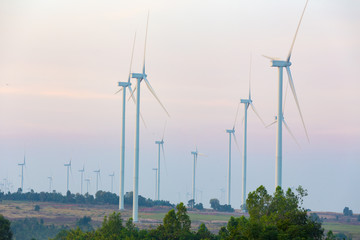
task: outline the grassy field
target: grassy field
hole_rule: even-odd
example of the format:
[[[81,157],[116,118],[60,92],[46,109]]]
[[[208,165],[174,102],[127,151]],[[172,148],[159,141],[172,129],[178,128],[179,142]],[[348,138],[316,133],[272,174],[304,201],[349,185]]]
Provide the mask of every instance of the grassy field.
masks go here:
[[[324,222],[326,223],[323,223],[323,226],[326,231],[332,230],[335,233],[341,232],[347,234],[345,235],[349,235],[350,234],[353,239],[360,239],[360,225],[353,225],[341,223],[328,222]]]

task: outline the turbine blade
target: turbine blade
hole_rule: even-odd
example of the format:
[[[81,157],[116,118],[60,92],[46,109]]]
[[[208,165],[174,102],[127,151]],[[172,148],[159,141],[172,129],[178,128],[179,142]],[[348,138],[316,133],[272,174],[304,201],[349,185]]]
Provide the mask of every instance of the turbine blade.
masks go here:
[[[305,132],[306,136],[307,136],[308,142],[310,142],[309,139],[309,138],[305,124],[300,107],[300,106],[296,93],[293,81],[291,74],[290,68],[288,67],[286,67],[287,72],[288,76],[289,84],[293,94],[294,98],[296,102],[297,106],[302,122]]]
[[[134,87],[134,90],[131,89],[131,86],[127,86],[129,87],[130,94],[131,93],[128,99],[129,102],[130,98],[132,99],[135,104],[136,104],[136,100],[134,96],[134,94],[137,88],[137,86]]]
[[[284,119],[283,118],[283,122],[285,127],[295,142],[300,148],[300,146],[298,142],[292,132]]]
[[[278,58],[267,56],[266,55],[262,55],[262,56],[271,60],[278,60]]]
[[[130,82],[131,76],[132,64],[134,52],[135,43],[136,39],[136,33],[135,31],[134,37],[132,51],[130,65],[129,69],[128,82]]]
[[[308,2],[308,0],[307,0],[304,8],[299,22],[294,36],[291,46],[287,59],[287,62],[289,62],[291,57],[292,52],[294,45],[298,32],[300,26],[302,21],[302,19],[304,15]]]
[[[168,112],[164,106],[161,102],[159,98],[157,96],[155,92],[151,86],[148,80],[146,79],[148,78],[144,78],[144,80],[148,88],[153,95],[159,103],[164,110],[168,116],[169,118],[170,116]]]
[[[119,90],[114,93],[114,95],[115,95],[123,90],[123,88],[120,88]]]
[[[275,120],[275,121],[265,127],[267,128],[275,124],[276,122],[277,124],[277,120]]]
[[[132,89],[130,84],[128,87],[131,94],[128,100],[130,100],[130,97],[133,101],[135,105],[136,104],[136,100],[134,96],[134,92],[136,91],[136,85],[133,92],[133,90]],[[147,126],[143,117],[141,113],[140,112],[140,116],[145,128],[147,128]]]
[[[235,133],[233,131],[232,135],[233,133],[234,141],[235,143],[237,148],[239,151],[240,153],[241,151],[237,141]]]
[[[165,123],[162,136],[162,141],[163,141],[166,127],[167,122],[165,120]]]
[[[255,107],[252,102],[250,104],[253,110],[264,126],[266,126],[265,122],[263,120],[260,116],[256,109],[255,108]]]
[[[165,169],[166,174],[167,176],[167,166],[166,161],[164,148],[163,143],[162,145],[161,143],[163,156]]]
[[[249,98],[251,101],[251,77],[252,63],[252,54],[250,57],[250,62],[249,77]]]
[[[208,156],[202,153],[198,153],[199,156],[203,156],[206,157]]]
[[[235,127],[237,120],[239,110],[241,102],[239,101],[237,108],[236,114],[233,127],[233,131],[235,128]]]
[[[149,12],[148,10],[147,22],[146,29],[145,42],[144,47],[144,51],[143,66],[143,74],[145,74],[145,65],[146,49],[147,38],[148,30],[149,16]]]

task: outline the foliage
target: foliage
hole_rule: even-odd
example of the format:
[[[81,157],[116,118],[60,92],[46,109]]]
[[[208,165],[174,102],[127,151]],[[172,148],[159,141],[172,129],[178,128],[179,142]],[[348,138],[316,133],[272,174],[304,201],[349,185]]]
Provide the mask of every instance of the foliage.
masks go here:
[[[30,239],[45,240],[54,237],[62,230],[68,229],[68,227],[51,225],[45,225],[43,220],[41,219],[39,220],[35,218],[25,218],[24,220],[20,220],[12,221],[11,225],[11,229],[13,233],[15,239],[30,240]],[[2,239],[1,236],[0,239]]]
[[[3,240],[11,240],[12,238],[12,232],[10,228],[10,221],[7,219],[3,217],[4,216],[0,214],[0,239]]]
[[[83,231],[86,232],[94,230],[91,224],[89,223],[92,221],[91,217],[87,216],[85,216],[77,220],[76,225],[78,227]]]
[[[34,211],[40,211],[40,206],[39,205],[35,205],[34,207]]]
[[[353,211],[348,208],[350,207],[345,207],[343,210],[344,217],[345,216],[353,216]]]
[[[78,193],[74,194],[69,191],[68,190],[65,196],[55,191],[51,192],[44,192],[36,193],[32,190],[29,192],[23,193],[20,188],[17,192],[11,193],[10,192],[6,193],[0,192],[0,202],[3,200],[24,201],[39,202],[55,202],[60,203],[95,204],[99,205],[110,204],[117,205],[119,201],[119,196],[111,192],[99,191],[94,196],[87,193],[83,195]],[[164,206],[174,207],[175,206],[168,201],[154,201],[148,198],[148,200],[140,195],[138,200],[139,206],[143,207]],[[132,192],[125,193],[124,200],[125,204],[131,207],[132,205]]]
[[[228,204],[221,205],[219,200],[217,199],[210,199],[210,203],[211,207],[212,208],[217,211],[226,212],[232,212],[236,211],[230,206],[232,205],[226,205]]]
[[[203,210],[204,208],[202,203],[197,203],[199,204],[195,204],[194,207],[195,209],[199,210]]]
[[[249,193],[246,203],[250,217],[248,219],[243,216],[239,218],[231,217],[226,228],[221,230],[222,238],[225,239],[322,239],[324,230],[321,227],[321,223],[313,221],[307,214],[307,211],[301,207],[303,197],[307,195],[306,191],[300,187],[296,190],[298,194],[293,193],[289,188],[285,194],[279,186],[273,196],[269,195],[264,187],[260,186],[256,191]]]

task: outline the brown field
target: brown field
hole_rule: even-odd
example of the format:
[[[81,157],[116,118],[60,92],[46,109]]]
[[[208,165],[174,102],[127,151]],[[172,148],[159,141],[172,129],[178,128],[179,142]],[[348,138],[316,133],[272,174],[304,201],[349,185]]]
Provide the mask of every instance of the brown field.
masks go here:
[[[43,219],[45,224],[63,225],[67,225],[71,227],[75,227],[76,220],[84,216],[90,216],[92,220],[92,225],[96,227],[100,225],[103,220],[104,216],[108,215],[118,210],[116,205],[92,205],[68,204],[40,202],[4,201],[0,203],[0,214],[11,220],[15,220],[27,218],[34,218]],[[221,227],[226,225],[230,217],[231,216],[238,217],[242,215],[240,212],[228,213],[219,213],[209,210],[207,211],[189,211],[188,213],[191,219],[193,229],[197,229],[201,223],[205,223],[208,228],[213,232],[217,232]],[[159,208],[139,208],[139,218],[140,222],[136,224],[139,228],[155,228],[162,223],[162,220],[165,215],[171,208],[165,207]],[[126,221],[132,214],[132,209],[126,209],[125,211],[121,211],[122,218]],[[40,206],[40,211],[34,211],[35,204]]]

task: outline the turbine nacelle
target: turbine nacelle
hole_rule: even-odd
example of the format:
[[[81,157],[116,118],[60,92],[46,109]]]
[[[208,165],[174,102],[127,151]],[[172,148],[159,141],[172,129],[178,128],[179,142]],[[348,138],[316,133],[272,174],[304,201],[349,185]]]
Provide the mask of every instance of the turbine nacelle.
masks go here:
[[[271,61],[272,63],[271,67],[287,67],[291,66],[291,62],[290,61],[276,60],[272,59],[274,60]]]
[[[199,155],[198,154],[197,150],[196,152],[192,151],[194,152],[191,152],[191,154],[195,155]]]
[[[132,78],[142,79],[146,79],[147,75],[148,74],[140,73],[132,73]]]
[[[227,129],[226,132],[227,133],[234,133],[235,131],[235,129],[229,129],[231,130]]]
[[[252,100],[250,99],[240,99],[240,102],[243,103],[251,104],[252,102]]]
[[[126,87],[131,86],[131,83],[129,82],[118,82],[118,86],[122,87]]]
[[[165,142],[162,140],[160,141],[155,141],[155,144],[163,144]]]

